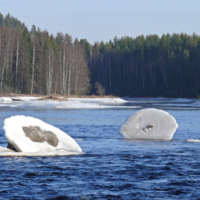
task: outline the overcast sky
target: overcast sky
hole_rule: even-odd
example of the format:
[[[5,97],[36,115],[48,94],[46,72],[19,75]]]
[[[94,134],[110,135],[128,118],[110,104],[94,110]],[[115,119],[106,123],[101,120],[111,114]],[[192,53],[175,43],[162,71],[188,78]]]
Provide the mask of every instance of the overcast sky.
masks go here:
[[[26,24],[30,30],[33,24],[40,28],[56,35],[57,31],[70,34],[74,40],[76,38],[81,39],[85,38],[92,44],[96,41],[108,41],[116,36],[118,37],[127,36],[135,37],[142,34],[146,35],[151,34],[157,34],[160,36],[164,33],[179,33],[183,32],[191,35],[194,32],[200,36],[200,0],[0,0],[0,11],[4,16],[8,13],[17,18]]]

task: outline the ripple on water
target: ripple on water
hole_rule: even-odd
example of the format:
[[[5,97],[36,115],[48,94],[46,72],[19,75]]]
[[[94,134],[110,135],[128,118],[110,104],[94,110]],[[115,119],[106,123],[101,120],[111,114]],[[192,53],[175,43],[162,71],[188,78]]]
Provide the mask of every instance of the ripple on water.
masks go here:
[[[152,199],[157,198],[172,199],[176,198],[197,199],[200,195],[199,184],[200,186],[200,177],[199,173],[200,163],[200,147],[199,143],[189,143],[184,141],[190,138],[200,138],[199,133],[200,128],[199,117],[199,111],[189,110],[165,110],[174,116],[179,124],[179,127],[172,141],[161,141],[123,140],[118,133],[119,126],[136,110],[88,110],[80,111],[45,110],[37,113],[32,109],[16,110],[13,107],[11,111],[0,110],[0,115],[2,119],[6,116],[18,113],[40,118],[46,122],[56,126],[75,138],[82,138],[78,143],[86,154],[78,156],[36,157],[24,157],[16,158],[2,157],[0,164],[0,180],[1,184],[0,193],[1,198],[10,199],[116,199]],[[0,132],[0,142],[2,146],[6,146],[6,142],[3,130],[1,127]],[[189,119],[197,119],[192,122],[188,123]],[[73,120],[76,119],[77,123]]]

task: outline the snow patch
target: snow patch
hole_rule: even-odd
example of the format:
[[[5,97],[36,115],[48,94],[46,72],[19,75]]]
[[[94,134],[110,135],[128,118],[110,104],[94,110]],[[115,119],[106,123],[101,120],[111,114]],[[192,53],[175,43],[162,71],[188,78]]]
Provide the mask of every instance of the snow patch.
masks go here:
[[[178,126],[175,119],[168,113],[162,110],[151,108],[147,109],[143,109],[137,112],[133,115],[129,117],[126,121],[120,128],[119,132],[124,138],[131,139],[146,139],[167,140],[171,140]]]
[[[0,97],[0,101],[7,103],[11,103],[13,100],[9,97]]]
[[[121,108],[125,108],[123,107],[130,108],[135,108],[139,106],[130,106],[128,107],[121,104],[127,102],[120,98],[66,98],[65,97],[66,101],[51,100],[41,100],[40,101],[41,97],[14,97],[15,98],[14,102],[11,97],[0,97],[0,107],[8,106],[11,107],[30,107],[45,108],[66,109],[104,109]],[[6,100],[4,102],[3,98],[4,99]],[[60,97],[63,98],[64,100],[64,97]]]
[[[9,144],[13,146],[18,152],[65,152],[63,153],[70,152],[82,152],[82,150],[79,146],[75,141],[75,140],[65,133],[59,129],[40,120],[32,117],[20,116],[14,116],[4,120],[4,125],[5,135]]]

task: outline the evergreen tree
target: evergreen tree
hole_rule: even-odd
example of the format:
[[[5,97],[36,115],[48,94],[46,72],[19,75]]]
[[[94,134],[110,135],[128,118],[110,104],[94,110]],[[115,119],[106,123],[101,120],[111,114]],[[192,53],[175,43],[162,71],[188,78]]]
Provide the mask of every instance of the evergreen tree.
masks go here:
[[[0,12],[0,26],[4,26],[4,18],[2,14]]]

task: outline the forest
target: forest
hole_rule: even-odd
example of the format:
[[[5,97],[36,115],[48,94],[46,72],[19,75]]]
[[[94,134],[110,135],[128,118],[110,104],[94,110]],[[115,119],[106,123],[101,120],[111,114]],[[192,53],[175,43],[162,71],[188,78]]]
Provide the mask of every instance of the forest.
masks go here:
[[[73,41],[71,36],[67,34],[57,33],[56,37],[46,31],[42,31],[33,25],[31,30],[28,31],[27,27],[20,23],[17,24],[18,20],[6,14],[5,20],[1,18],[0,37],[0,91],[5,93],[6,92],[29,94],[42,94],[84,95],[88,92],[90,83],[89,82],[89,71],[84,49],[77,40]]]
[[[72,39],[71,35],[58,32],[56,36],[49,34],[47,30],[42,31],[33,24],[30,32],[26,26],[17,19],[8,14],[4,17],[0,13],[0,93],[7,92],[29,94],[50,94],[73,95],[84,95],[89,94],[140,97],[182,97],[195,98],[199,97],[200,93],[200,37],[194,33],[191,36],[184,33],[164,34],[160,37],[157,35],[141,35],[135,38],[126,36],[120,38],[114,37],[114,39],[107,42],[98,42],[91,44],[85,39]]]
[[[183,33],[179,34],[164,34],[160,37],[157,35],[149,35],[145,36],[141,35],[135,38],[132,38],[127,36],[120,38],[115,37],[113,40],[106,43],[95,43],[92,47],[88,48],[85,40],[85,47],[88,57],[88,65],[90,69],[91,77],[91,84],[94,86],[96,82],[100,82],[105,89],[106,94],[110,94],[122,96],[154,97],[162,96],[169,97],[198,97],[200,86],[200,38],[197,34],[188,35]]]

